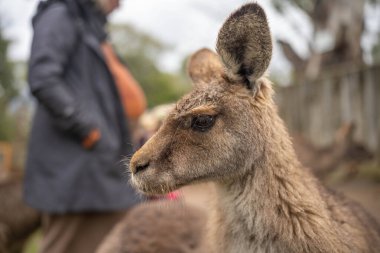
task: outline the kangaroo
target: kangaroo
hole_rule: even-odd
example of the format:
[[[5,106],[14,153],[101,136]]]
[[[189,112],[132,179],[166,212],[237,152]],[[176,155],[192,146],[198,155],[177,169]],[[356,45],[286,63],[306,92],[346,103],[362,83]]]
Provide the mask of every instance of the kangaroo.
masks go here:
[[[359,206],[324,188],[308,169],[304,168],[297,159],[288,134],[283,122],[278,115],[277,108],[272,99],[273,93],[270,81],[264,76],[272,55],[272,45],[270,31],[264,10],[257,3],[248,3],[237,10],[228,17],[220,30],[217,41],[217,54],[204,48],[191,57],[188,72],[194,83],[194,90],[179,100],[158,131],[142,148],[135,153],[130,162],[131,182],[140,191],[147,194],[163,194],[189,184],[208,181],[214,182],[216,189],[216,195],[209,227],[209,237],[217,253],[280,252],[380,252],[380,229],[376,222]]]

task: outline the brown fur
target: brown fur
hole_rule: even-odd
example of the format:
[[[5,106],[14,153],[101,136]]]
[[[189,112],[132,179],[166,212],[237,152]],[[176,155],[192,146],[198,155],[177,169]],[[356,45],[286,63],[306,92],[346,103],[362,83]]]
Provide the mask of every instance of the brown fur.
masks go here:
[[[196,208],[177,201],[159,200],[161,201],[154,201],[139,205],[133,208],[125,217],[111,232],[102,243],[96,253],[210,253],[204,241],[204,225],[206,221],[206,216],[204,212]]]
[[[215,71],[204,71],[204,80],[209,80],[206,85],[198,85],[198,79],[193,91],[181,99],[158,131],[133,157],[130,164],[133,185],[141,191],[150,194],[164,193],[188,184],[206,181],[214,181],[217,189],[217,198],[213,210],[210,228],[210,236],[218,252],[380,252],[380,228],[360,207],[350,203],[342,197],[328,192],[309,171],[303,168],[297,159],[288,134],[273,102],[271,84],[263,75],[269,63],[271,52],[271,39],[264,12],[256,3],[246,5],[231,15],[221,29],[218,39],[218,52],[225,66],[224,73],[215,75]],[[206,65],[201,61],[190,64],[193,68]],[[208,128],[198,128],[206,124]],[[203,57],[192,58],[207,60]]]

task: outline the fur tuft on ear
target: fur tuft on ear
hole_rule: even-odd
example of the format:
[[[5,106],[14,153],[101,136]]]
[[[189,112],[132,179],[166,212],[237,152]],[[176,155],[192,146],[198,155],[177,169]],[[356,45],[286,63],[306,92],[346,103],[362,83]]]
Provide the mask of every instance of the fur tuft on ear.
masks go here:
[[[272,101],[274,93],[271,81],[264,76],[265,77],[260,77],[260,78],[256,80],[256,84],[254,85],[257,85],[256,90],[256,97],[255,95],[256,101],[260,101],[264,103],[267,103],[268,101]]]
[[[204,48],[199,50],[191,56],[188,63],[187,70],[189,75],[193,82],[195,86],[203,85],[207,85],[216,79],[221,79],[224,72],[223,67],[218,55],[212,51],[208,49]]]
[[[245,83],[248,88],[253,90],[255,94],[257,93],[256,80],[263,76],[269,65],[272,53],[272,43],[270,31],[264,10],[257,3],[250,3],[243,6],[236,11],[226,20],[219,33],[217,43],[217,51],[226,67],[227,75],[232,81]]]

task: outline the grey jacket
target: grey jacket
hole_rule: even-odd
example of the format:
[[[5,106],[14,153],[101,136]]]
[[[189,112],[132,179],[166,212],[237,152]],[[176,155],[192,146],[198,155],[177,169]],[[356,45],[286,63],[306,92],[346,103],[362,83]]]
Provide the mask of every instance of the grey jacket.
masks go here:
[[[33,207],[45,212],[54,213],[121,210],[129,207],[140,200],[128,182],[128,174],[121,160],[132,153],[129,134],[123,110],[112,75],[106,65],[100,47],[100,40],[85,26],[90,24],[73,17],[65,3],[56,0],[34,18],[34,35],[29,66],[29,82],[31,91],[38,103],[30,135],[26,171],[24,193],[26,201]],[[82,149],[81,142],[94,127],[101,130],[101,139],[92,150]]]

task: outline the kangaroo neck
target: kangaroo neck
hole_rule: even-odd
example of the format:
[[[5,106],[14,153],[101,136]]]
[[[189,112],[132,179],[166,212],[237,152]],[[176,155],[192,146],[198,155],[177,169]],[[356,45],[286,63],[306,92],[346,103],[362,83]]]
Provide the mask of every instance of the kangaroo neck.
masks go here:
[[[247,173],[227,182],[217,182],[218,203],[216,210],[216,216],[225,223],[220,235],[226,243],[225,248],[231,248],[225,252],[258,252],[262,251],[271,252],[269,248],[276,252],[319,252],[321,246],[318,241],[325,240],[323,244],[327,252],[334,252],[333,245],[328,238],[333,230],[329,221],[327,207],[321,193],[319,183],[306,169],[302,167],[297,159],[288,135],[280,119],[276,131],[268,142],[260,162],[253,164],[251,169]],[[309,238],[313,234],[316,242]],[[237,251],[233,249],[242,249]]]

